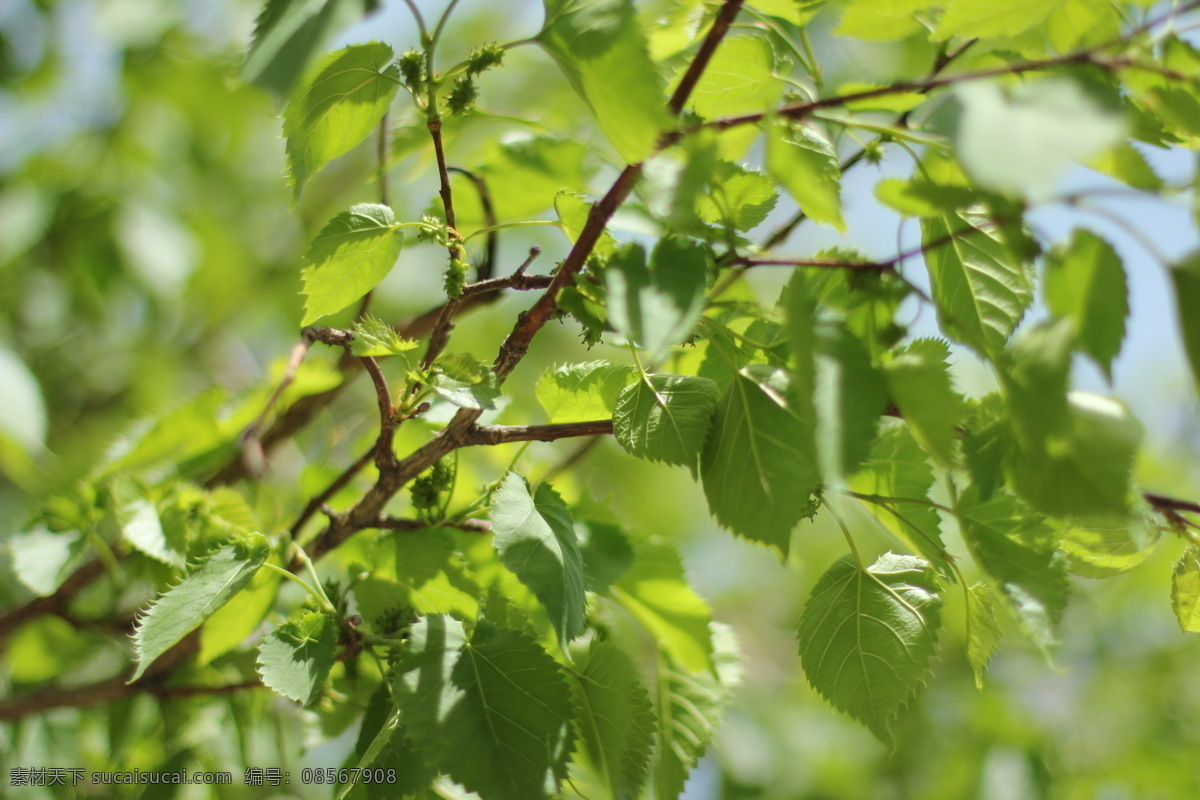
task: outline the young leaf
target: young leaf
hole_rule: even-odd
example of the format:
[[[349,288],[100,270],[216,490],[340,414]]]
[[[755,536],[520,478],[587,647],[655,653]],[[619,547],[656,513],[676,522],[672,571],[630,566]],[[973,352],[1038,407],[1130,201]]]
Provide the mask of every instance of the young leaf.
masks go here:
[[[464,644],[461,623],[447,617],[431,616],[414,626],[408,647],[395,668],[393,694],[406,726],[422,734],[415,742],[445,774],[486,800],[538,800],[562,779],[571,747],[572,694],[557,664],[536,642],[521,634],[499,628],[481,619],[469,643]]]
[[[710,634],[711,610],[706,602],[696,594],[687,581],[678,552],[670,544],[653,541],[637,543],[632,567],[608,591],[654,638],[658,645],[685,669],[695,673],[713,670],[713,644]]]
[[[788,406],[789,379],[786,370],[753,364],[736,373],[717,405],[713,429],[701,458],[703,486],[711,510],[718,522],[740,536],[774,547],[782,555],[787,555],[792,529],[801,518],[818,481],[812,425],[804,423]]]
[[[1125,325],[1129,312],[1127,284],[1122,261],[1113,248],[1103,239],[1089,231],[1077,229],[1065,250],[1056,251],[1047,261],[1044,284],[1045,300],[1052,313],[1070,320],[1080,349],[1096,361],[1111,381],[1111,363],[1120,351],[1125,334]]]
[[[1196,251],[1174,265],[1171,274],[1175,290],[1176,301],[1183,342],[1197,387],[1200,387],[1200,317],[1194,311],[1200,307],[1200,251]]]
[[[1068,589],[1064,558],[1057,552],[1053,535],[1036,515],[1010,496],[996,492],[987,502],[980,500],[977,490],[971,486],[957,499],[956,512],[965,539],[977,562],[999,584],[1022,628],[1036,646],[1047,653],[1057,640],[1057,630],[1066,602]]]
[[[840,167],[834,147],[819,129],[803,123],[793,125],[781,120],[769,123],[766,142],[766,167],[769,174],[785,188],[806,215],[817,222],[829,225],[840,231],[846,230],[841,210],[840,187]]]
[[[702,244],[680,237],[663,237],[655,247],[647,269],[644,253],[640,245],[627,245],[612,258],[604,272],[608,295],[608,317],[614,328],[644,346],[653,362],[661,360],[671,347],[685,339],[690,333],[704,307],[704,292],[712,262],[708,248]]]
[[[652,461],[695,467],[711,427],[717,402],[718,386],[706,378],[691,376],[649,375],[625,388],[619,396],[613,412],[614,437],[620,446],[632,455]]]
[[[923,219],[921,223],[926,263],[930,276],[932,291],[942,329],[952,338],[971,347],[984,357],[993,355],[1002,349],[1032,300],[1032,284],[1027,268],[1013,260],[1002,245],[985,232],[953,214]]]
[[[967,609],[970,631],[967,644],[968,658],[973,670],[977,688],[982,690],[984,683],[984,674],[992,657],[999,648],[1003,637],[1003,632],[996,617],[996,597],[986,583],[976,583],[970,587],[967,597]]]
[[[953,388],[946,361],[949,356],[949,348],[941,340],[919,339],[900,350],[883,365],[889,393],[918,442],[944,466],[953,466],[957,460],[956,451],[957,430],[966,413],[964,399]]]
[[[1175,566],[1172,577],[1171,600],[1178,621],[1183,631],[1200,633],[1200,548],[1189,546]]]
[[[712,184],[705,194],[697,198],[696,211],[703,221],[713,223],[720,223],[731,226],[738,231],[748,231],[763,222],[774,207],[779,196],[774,183],[767,175],[727,161],[717,161],[711,172]]]
[[[560,641],[563,645],[581,634],[586,603],[582,559],[572,521],[563,499],[547,484],[541,484],[532,497],[526,478],[511,472],[503,481],[492,500],[493,543],[502,561],[522,582],[532,590],[546,609]]]
[[[269,634],[260,646],[257,665],[264,684],[280,694],[307,706],[317,697],[335,661],[338,635],[336,622],[328,615],[318,612],[311,612],[282,624]]]
[[[775,60],[771,45],[764,37],[751,35],[726,38],[717,50],[689,99],[689,106],[702,117],[709,120],[745,113],[766,111],[775,107],[780,97],[781,85],[773,73]]]
[[[123,509],[122,535],[134,548],[165,564],[181,569],[186,566],[186,553],[179,545],[186,546],[186,542],[171,543],[164,533],[155,504],[145,499],[138,499]]]
[[[343,0],[269,0],[257,19],[252,43],[241,74],[244,79],[284,96],[288,95],[295,81],[306,72],[311,61],[324,45],[325,40],[352,18],[360,4]],[[369,0],[361,5],[369,9],[372,4]]]
[[[182,581],[162,595],[140,616],[133,638],[137,667],[128,683],[138,680],[156,659],[194,630],[238,592],[254,575],[266,560],[270,549],[266,538],[258,533],[228,543],[211,555]]]
[[[580,712],[577,721],[577,728],[585,750],[595,769],[601,774],[612,797],[638,797],[647,773],[655,731],[655,717],[648,693],[639,679],[637,669],[630,657],[615,643],[594,640],[584,658],[580,659],[575,670],[577,703]]]
[[[547,23],[536,39],[555,60],[575,90],[591,107],[600,129],[626,163],[638,163],[651,154],[660,133],[671,123],[666,110],[662,81],[648,53],[646,39],[638,22],[632,0],[544,0]]]
[[[354,336],[351,346],[352,354],[361,357],[384,357],[392,355],[401,355],[418,347],[417,340],[401,338],[393,327],[372,316],[368,315],[361,320],[356,321],[351,329]]]
[[[441,372],[434,372],[429,379],[428,385],[439,396],[456,406],[478,410],[490,410],[496,408],[496,401],[500,396],[500,391],[495,374],[489,372],[478,381],[463,380]]]
[[[1059,548],[1066,556],[1070,573],[1082,577],[1099,579],[1111,577],[1129,570],[1143,562],[1152,551],[1158,537],[1156,532],[1141,530],[1136,522],[1122,517],[1117,517],[1106,524],[1102,519],[1088,525],[1072,524],[1060,532]]]
[[[884,426],[872,447],[870,455],[861,467],[849,480],[850,487],[859,493],[892,498],[909,498],[913,502],[886,502],[887,507],[873,502],[866,502],[865,506],[887,530],[934,565],[943,576],[954,575],[941,537],[939,514],[928,504],[928,493],[934,484],[934,475],[926,455],[913,437],[910,429],[899,423]]]
[[[954,36],[969,38],[986,38],[1006,36],[1014,36],[1039,24],[1062,4],[1063,0],[950,0],[937,28],[936,35],[938,39],[948,39]]]
[[[619,396],[625,387],[637,374],[632,368],[600,361],[558,367],[548,370],[539,378],[536,388],[537,399],[546,411],[551,423],[562,423],[606,419],[612,417]]]
[[[331,160],[348,152],[365,140],[375,129],[390,105],[399,86],[396,66],[388,66],[394,55],[390,46],[376,42],[348,47],[330,54],[320,61],[308,79],[299,86],[284,112],[284,135],[287,140],[287,152],[295,196],[299,196],[307,180]]]
[[[802,668],[810,684],[835,707],[865,725],[883,741],[891,741],[890,725],[903,706],[910,701],[927,674],[935,648],[942,604],[935,575],[923,559],[887,553],[865,570],[850,555],[839,560],[818,580],[801,617],[798,636]]]
[[[334,217],[319,233],[305,256],[306,266],[303,272],[306,313],[301,324],[308,325],[325,316],[338,312],[369,292],[388,274],[398,257],[402,244],[401,233],[396,229],[393,212],[386,205],[360,204]]]
[[[689,773],[703,756],[714,736],[733,690],[742,680],[741,653],[731,628],[717,623],[712,623],[712,639],[714,644],[713,668],[702,671],[690,671],[682,668],[669,656],[661,657],[658,664],[656,710],[658,715],[656,756],[654,766],[654,797],[658,800],[676,800],[682,792]]]

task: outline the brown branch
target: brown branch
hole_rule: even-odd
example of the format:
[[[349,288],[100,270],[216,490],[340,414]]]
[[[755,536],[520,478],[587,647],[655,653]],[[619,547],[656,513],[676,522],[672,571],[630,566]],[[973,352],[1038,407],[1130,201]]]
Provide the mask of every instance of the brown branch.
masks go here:
[[[491,522],[486,520],[477,520],[473,519],[460,522],[414,520],[383,516],[374,521],[369,527],[374,528],[399,531],[414,532],[428,530],[436,528],[451,528],[472,533],[491,533]]]
[[[489,446],[512,442],[535,441],[555,441],[560,439],[590,436],[610,435],[613,430],[611,419],[542,425],[486,426],[474,426],[467,431],[465,446],[480,445]]]
[[[1200,502],[1178,499],[1150,492],[1143,492],[1143,497],[1151,507],[1160,512],[1183,512],[1200,514]]]
[[[744,5],[743,0],[732,0],[724,3],[717,15],[706,37],[669,100],[668,107],[673,116],[681,113],[687,101],[721,42]]]

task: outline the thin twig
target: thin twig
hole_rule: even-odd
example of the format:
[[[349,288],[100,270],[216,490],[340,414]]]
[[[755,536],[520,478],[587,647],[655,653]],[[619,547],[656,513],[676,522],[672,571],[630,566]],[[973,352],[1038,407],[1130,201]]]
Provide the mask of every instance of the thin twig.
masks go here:
[[[437,528],[451,528],[472,533],[491,533],[491,521],[470,519],[459,522],[414,520],[383,516],[374,521],[369,527],[381,529],[411,532],[427,530]]]

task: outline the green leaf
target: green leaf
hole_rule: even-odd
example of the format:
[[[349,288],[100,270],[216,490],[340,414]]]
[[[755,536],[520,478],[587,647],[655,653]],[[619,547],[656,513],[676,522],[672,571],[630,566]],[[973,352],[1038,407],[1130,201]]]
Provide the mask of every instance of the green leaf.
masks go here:
[[[363,319],[356,321],[351,329],[354,339],[351,344],[351,351],[356,357],[384,357],[392,355],[401,355],[418,347],[417,340],[401,338],[393,327],[368,314]]]
[[[982,691],[984,683],[984,674],[992,657],[999,648],[1003,637],[1003,632],[996,617],[996,599],[990,587],[984,583],[976,583],[970,587],[967,596],[968,623],[970,631],[967,645],[968,659],[974,672],[976,687]]]
[[[726,38],[720,45],[690,96],[688,105],[700,116],[709,120],[746,113],[759,112],[773,109],[778,103],[781,92],[781,84],[773,75],[775,59],[770,43],[764,37],[751,35]],[[681,77],[687,67],[683,67],[677,77]]]
[[[402,238],[396,227],[393,213],[386,205],[360,204],[334,217],[319,233],[305,256],[306,266],[303,272],[306,314],[300,324],[308,325],[323,317],[340,311],[372,290],[391,270],[401,250]]]
[[[971,347],[984,357],[993,356],[1002,349],[1032,301],[1032,286],[1028,269],[1012,259],[1003,246],[990,235],[957,216],[944,215],[921,220],[926,263],[930,276],[933,297],[942,329],[952,338]]]
[[[954,36],[969,38],[986,38],[1017,35],[1041,23],[1062,4],[1063,0],[949,0],[936,31],[937,39],[948,39]]]
[[[1180,262],[1174,264],[1170,274],[1174,285],[1178,317],[1185,349],[1197,387],[1200,388],[1200,315],[1195,314],[1195,309],[1200,308],[1200,251],[1196,251]]]
[[[839,560],[817,580],[801,618],[798,635],[801,664],[809,683],[836,708],[866,726],[884,742],[891,741],[890,726],[900,711],[913,697],[927,674],[936,644],[941,604],[936,577],[924,559],[888,553],[864,570],[849,555]]]
[[[719,623],[712,623],[712,637],[714,648],[712,670],[690,671],[680,667],[670,656],[659,659],[657,679],[656,710],[658,715],[657,742],[654,770],[654,796],[656,800],[676,800],[682,792],[689,773],[706,751],[714,736],[733,691],[742,679],[741,654],[732,629]]]
[[[978,200],[978,193],[968,187],[933,183],[923,179],[905,180],[897,178],[889,178],[881,181],[875,187],[876,198],[882,203],[904,215],[920,217],[936,216],[970,206]]]
[[[1045,513],[1091,523],[1113,517],[1127,519],[1131,512],[1133,466],[1143,433],[1142,427],[1123,404],[1113,399],[1082,392],[1072,392],[1068,399],[1068,428],[1032,446],[1020,445],[1011,452],[1007,465],[1007,474],[1013,488],[1026,502]]]
[[[650,633],[661,648],[686,669],[693,673],[713,670],[713,644],[709,629],[712,617],[708,604],[694,592],[686,578],[678,552],[669,544],[657,541],[637,543],[632,568],[610,587],[611,595]]]
[[[655,247],[647,269],[644,250],[639,244],[626,245],[610,260],[604,272],[608,296],[608,318],[615,329],[631,338],[647,350],[652,363],[661,360],[673,346],[687,338],[704,308],[704,292],[713,263],[708,248],[701,243],[679,237],[664,237]]]
[[[440,372],[435,372],[429,376],[428,385],[438,396],[459,407],[480,410],[496,409],[496,400],[501,396],[497,375],[489,372],[478,381],[466,380]]]
[[[20,582],[38,596],[47,597],[54,594],[79,563],[85,540],[84,536],[77,531],[53,532],[42,525],[14,536],[6,544],[12,555],[12,568]]]
[[[636,371],[629,367],[600,361],[558,367],[548,370],[539,378],[536,388],[537,398],[547,413],[551,424],[612,418],[620,393],[636,375]]]
[[[866,507],[889,532],[932,563],[942,575],[953,575],[940,530],[940,518],[936,510],[929,505],[928,494],[934,484],[934,474],[926,455],[913,437],[910,429],[900,424],[889,424],[882,428],[866,461],[849,480],[850,487],[859,493],[891,498],[908,498],[911,502],[886,502],[893,512],[876,502],[867,502]]]
[[[269,634],[260,646],[257,665],[264,684],[280,694],[308,706],[317,698],[335,660],[338,633],[336,621],[324,613],[311,612],[282,624]]]
[[[1000,396],[996,393],[991,393],[975,403],[972,412],[972,420],[965,428],[963,438],[963,456],[973,484],[978,490],[981,500],[987,500],[1000,485],[1006,449],[1012,438],[1008,419],[1005,417]]]
[[[469,643],[464,644],[461,624],[447,617],[429,616],[414,626],[406,651],[396,666],[393,681],[394,698],[408,729],[422,733],[415,743],[443,773],[486,800],[534,800],[547,797],[563,777],[571,746],[572,694],[555,661],[530,638],[480,620]]]
[[[781,119],[769,123],[766,142],[766,167],[768,174],[783,187],[809,218],[844,232],[845,226],[841,211],[840,184],[841,171],[837,155],[832,144],[820,129],[805,123],[791,124]]]
[[[373,767],[395,770],[395,782],[361,784],[369,800],[389,800],[398,796],[417,795],[428,787],[437,776],[437,771],[425,760],[425,755],[414,742],[407,727],[399,723],[399,715],[386,685],[381,683],[367,702],[351,763],[361,769]],[[343,784],[343,793],[355,784]]]
[[[485,150],[480,157],[476,173],[492,187],[519,186],[521,191],[507,192],[505,198],[494,210],[499,221],[516,221],[529,219],[553,206],[556,195],[564,189],[582,191],[587,188],[589,179],[594,170],[594,161],[586,147],[578,141],[543,135],[509,141],[502,141]],[[463,192],[455,191],[456,215],[460,232],[474,220],[484,225],[482,207],[475,212],[474,189]]]
[[[265,561],[270,549],[267,540],[258,533],[229,542],[211,555],[181,582],[160,596],[139,618],[133,637],[137,668],[128,683],[138,680],[156,659],[194,630],[238,592],[250,580]]]
[[[296,91],[284,112],[283,134],[287,140],[287,155],[295,196],[299,196],[307,180],[330,161],[348,152],[360,144],[374,131],[390,105],[399,86],[396,66],[388,66],[394,55],[390,46],[376,42],[348,47],[325,56]]]
[[[966,415],[965,403],[961,395],[953,388],[946,360],[949,356],[949,348],[941,340],[919,339],[899,351],[883,365],[889,393],[918,442],[944,466],[953,466],[957,461],[957,430]]]
[[[241,646],[257,628],[271,610],[277,597],[281,576],[275,570],[259,570],[240,592],[209,616],[205,623],[201,637],[201,646],[196,658],[198,664],[205,665]]]
[[[374,3],[352,3],[345,0],[269,0],[257,19],[253,39],[242,73],[244,79],[286,97],[297,79],[306,73],[309,65],[329,37],[355,16],[358,7],[370,8]]]
[[[774,181],[764,174],[727,161],[718,161],[711,171],[712,182],[707,192],[697,199],[696,210],[702,220],[712,223],[721,223],[731,226],[738,231],[749,231],[764,221],[777,202],[778,196]]]
[[[936,4],[933,0],[850,0],[845,6],[835,35],[875,41],[894,41],[906,38],[915,33],[924,29],[913,15]]]
[[[561,190],[555,196],[554,207],[564,233],[573,244],[578,238],[590,216],[592,205],[583,194]],[[616,252],[617,244],[608,231],[603,231],[593,249],[593,255],[599,257],[610,257]]]
[[[619,396],[613,412],[614,437],[620,446],[632,455],[648,460],[695,467],[712,425],[719,390],[715,383],[705,378],[692,376],[649,375],[625,388]]]
[[[701,458],[703,485],[710,509],[720,524],[747,539],[772,546],[786,557],[791,531],[802,516],[818,481],[815,446],[811,424],[806,424],[788,406],[789,378],[786,370],[752,364],[737,373],[718,402],[712,432]]]
[[[504,564],[527,586],[532,590],[546,609],[562,645],[582,634],[586,602],[582,559],[572,520],[562,498],[547,484],[541,484],[532,496],[525,477],[511,472],[504,480],[493,498],[491,510],[494,545]]]
[[[1162,189],[1164,183],[1139,149],[1127,141],[1120,141],[1115,145],[1086,160],[1086,165],[1133,188],[1154,191]]]
[[[1200,548],[1189,546],[1175,566],[1172,577],[1171,601],[1178,621],[1183,631],[1200,633]]]
[[[576,531],[580,538],[580,549],[584,564],[585,588],[590,591],[600,593],[607,592],[610,586],[628,572],[634,564],[634,550],[627,536],[618,526],[592,520],[576,525]]]
[[[1023,630],[1035,645],[1046,653],[1057,642],[1057,630],[1066,603],[1068,587],[1064,559],[1057,551],[1053,535],[1036,514],[1012,497],[998,492],[986,501],[980,500],[977,490],[971,486],[957,499],[956,512],[966,541],[977,562],[999,585]]]
[[[1058,179],[1072,163],[1092,157],[1119,142],[1126,126],[1119,112],[1101,107],[1078,83],[1061,76],[1018,85],[1009,99],[998,84],[985,82],[964,83],[955,90],[963,108],[956,140],[956,151],[964,168],[981,187],[1017,197],[1044,200],[1051,194]],[[1044,10],[1052,3],[1033,0],[1034,5]],[[996,0],[1010,6],[1010,0]]]
[[[747,5],[764,14],[785,20],[798,27],[803,26],[819,11],[825,0],[751,0]]]
[[[655,717],[649,695],[639,679],[637,669],[630,657],[617,644],[593,640],[587,653],[576,665],[578,716],[576,722],[583,748],[594,767],[603,777],[611,796],[615,798],[637,798],[646,778],[655,731]]]
[[[181,569],[186,566],[186,542],[170,542],[164,533],[155,504],[145,499],[139,499],[122,509],[122,536],[137,550],[165,564]]]
[[[22,360],[14,353],[0,344],[0,386],[2,390],[0,406],[0,436],[8,436],[27,453],[38,453],[43,450],[47,424],[46,404],[36,378]]]
[[[670,125],[661,79],[648,53],[646,37],[638,23],[632,0],[544,0],[547,23],[536,39],[555,60],[575,90],[591,107],[600,129],[626,163],[639,163],[654,150],[659,134]]]
[[[1111,363],[1120,351],[1129,313],[1128,292],[1122,260],[1108,242],[1089,231],[1077,229],[1065,250],[1057,250],[1047,261],[1044,283],[1045,301],[1052,313],[1070,320],[1080,349],[1095,359],[1111,382]]]
[[[1131,569],[1144,561],[1152,551],[1158,537],[1156,532],[1139,530],[1136,523],[1121,517],[1106,523],[1102,519],[1089,525],[1071,524],[1060,532],[1059,549],[1066,555],[1069,573],[1082,577],[1100,579],[1115,576]]]

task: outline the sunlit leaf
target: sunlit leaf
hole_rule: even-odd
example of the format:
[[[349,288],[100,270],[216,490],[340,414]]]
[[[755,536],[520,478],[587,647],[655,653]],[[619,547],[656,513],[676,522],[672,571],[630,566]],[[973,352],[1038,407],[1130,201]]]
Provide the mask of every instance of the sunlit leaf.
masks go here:
[[[361,143],[373,132],[390,105],[399,86],[396,67],[389,65],[394,55],[390,46],[376,42],[354,45],[330,54],[319,62],[307,80],[300,85],[284,113],[284,135],[287,140],[287,154],[295,195],[299,196],[307,180],[331,160],[348,152]]]
[[[801,663],[809,683],[832,705],[863,724],[884,741],[891,741],[890,727],[900,710],[909,703],[926,677],[936,645],[941,603],[937,580],[928,563],[919,558],[888,553],[880,557],[870,568],[862,568],[849,555],[836,562],[816,583],[801,618],[798,634]]]
[[[310,704],[318,695],[328,676],[335,659],[338,634],[336,622],[325,613],[311,612],[283,624],[270,633],[259,647],[258,670],[264,684],[280,694],[304,705]]]
[[[373,204],[360,204],[334,217],[319,233],[305,256],[306,267],[303,272],[306,314],[300,324],[308,325],[323,317],[340,311],[372,290],[391,270],[401,250],[402,239],[390,207]]]
[[[968,659],[972,667],[977,688],[982,689],[984,684],[984,674],[992,657],[999,648],[1003,637],[1003,632],[996,617],[996,599],[989,586],[983,583],[977,583],[970,587],[967,597],[967,610],[970,629],[970,633],[967,644]]]
[[[831,142],[819,129],[807,124],[791,125],[780,120],[769,124],[767,135],[766,160],[767,171],[792,197],[806,215],[815,221],[829,225],[840,231],[846,230],[841,209],[840,186],[841,169]]]
[[[1200,548],[1190,545],[1176,564],[1172,577],[1171,601],[1182,631],[1200,633]]]
[[[690,333],[704,307],[704,293],[712,263],[708,248],[701,244],[681,237],[663,237],[654,248],[647,267],[644,250],[634,243],[621,249],[610,261],[605,270],[608,301],[608,318],[616,330],[627,335],[647,350],[650,361],[655,362],[664,357],[669,349],[685,339]]]
[[[508,568],[535,593],[549,615],[560,641],[564,644],[582,633],[585,606],[583,564],[572,520],[562,498],[547,484],[541,484],[533,496],[526,480],[516,473],[509,473],[494,496],[492,504],[493,539],[497,553]]]
[[[230,542],[213,553],[178,584],[157,598],[140,616],[133,638],[137,667],[129,682],[137,681],[156,659],[200,625],[245,586],[263,564],[269,553],[269,546],[264,536],[255,534]]]
[[[538,400],[546,411],[551,423],[563,423],[612,418],[620,393],[636,376],[636,372],[629,367],[599,361],[564,366],[547,370],[537,382],[536,392]]]
[[[1044,281],[1046,303],[1054,314],[1071,320],[1080,349],[1095,359],[1110,379],[1112,361],[1119,354],[1125,334],[1125,323],[1129,313],[1128,292],[1123,264],[1116,252],[1104,239],[1086,230],[1077,229],[1068,245],[1048,259]]]
[[[705,378],[694,376],[648,375],[625,388],[619,396],[613,414],[614,435],[619,445],[632,455],[649,460],[694,467],[706,441],[716,407],[718,388],[715,383]]]

